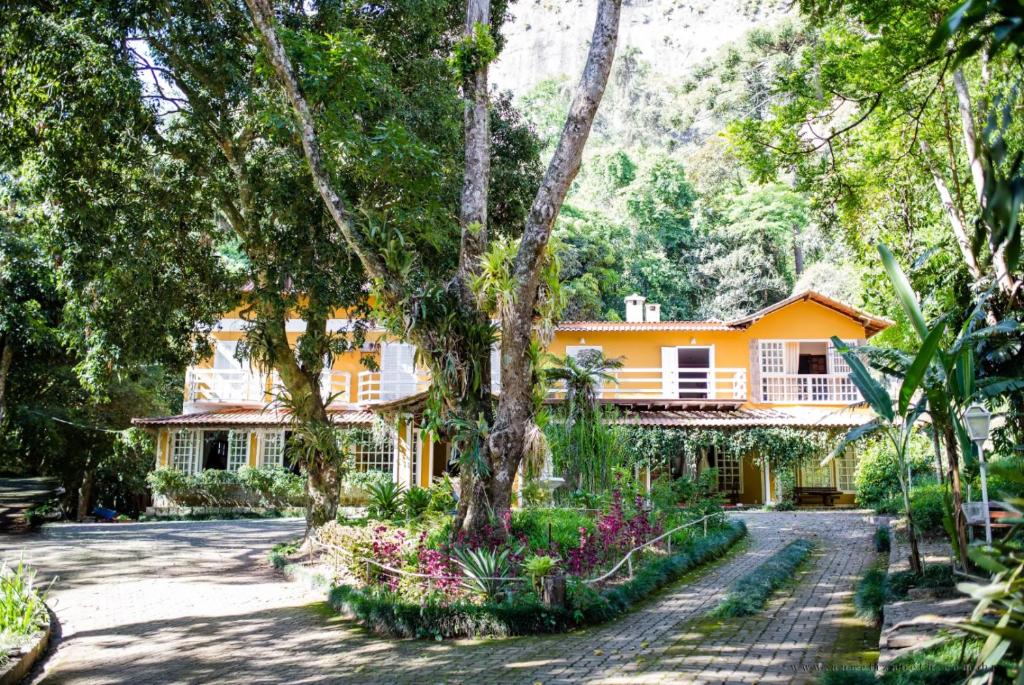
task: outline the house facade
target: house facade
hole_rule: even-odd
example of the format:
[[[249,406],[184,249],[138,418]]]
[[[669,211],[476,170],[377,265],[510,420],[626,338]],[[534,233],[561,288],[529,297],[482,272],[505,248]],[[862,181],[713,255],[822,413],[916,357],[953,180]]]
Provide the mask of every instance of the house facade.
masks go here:
[[[849,369],[830,343],[832,335],[852,344],[860,343],[891,324],[886,320],[809,290],[743,318],[731,321],[661,321],[659,306],[637,295],[626,298],[626,321],[563,321],[548,350],[559,357],[598,353],[622,361],[613,381],[602,384],[600,401],[619,407],[619,421],[658,428],[732,430],[755,427],[782,427],[840,432],[871,419],[864,410],[851,407],[862,399],[848,377]],[[215,355],[187,371],[183,415],[135,419],[135,423],[156,434],[158,466],[194,473],[207,468],[237,469],[243,466],[288,465],[289,416],[273,406],[278,381],[236,359],[235,351],[247,325],[235,311],[225,316],[214,333]],[[330,414],[340,428],[356,429],[355,468],[386,471],[402,484],[426,486],[449,467],[450,446],[417,427],[417,401],[427,389],[430,377],[415,366],[415,347],[388,339],[384,331],[370,326],[363,349],[338,356],[322,380],[325,397],[331,397]],[[736,503],[753,504],[771,503],[774,481],[769,469],[759,467],[753,455],[737,459],[711,453],[702,456],[702,463],[717,468],[720,488]],[[833,502],[852,505],[856,455],[850,452],[826,465],[808,464],[796,473],[798,488],[833,490]],[[328,325],[341,332],[354,324],[341,314]],[[492,388],[500,393],[496,349],[493,357]],[[289,322],[289,334],[297,338],[303,331],[303,321]],[[560,401],[560,388],[550,390],[550,402]],[[379,370],[370,371],[363,359],[369,356]]]

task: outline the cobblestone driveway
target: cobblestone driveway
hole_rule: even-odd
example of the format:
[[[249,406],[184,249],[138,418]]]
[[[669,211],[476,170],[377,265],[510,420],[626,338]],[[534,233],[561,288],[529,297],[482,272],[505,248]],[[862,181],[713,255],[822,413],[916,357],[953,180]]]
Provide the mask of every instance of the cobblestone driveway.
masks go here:
[[[637,683],[808,682],[808,669],[833,660],[833,646],[845,621],[853,583],[873,557],[869,523],[862,515],[850,513],[745,513],[752,538],[743,553],[666,592],[618,622],[573,634],[492,641],[389,641],[373,637],[354,624],[332,614],[320,597],[280,579],[264,562],[268,546],[301,533],[301,522],[279,520],[50,528],[44,537],[0,537],[0,555],[9,557],[22,554],[46,575],[58,575],[51,602],[62,623],[63,639],[42,680],[47,683],[544,683]],[[726,586],[794,537],[816,537],[820,543],[819,554],[795,586],[774,601],[763,615],[710,630],[698,620],[720,599]]]

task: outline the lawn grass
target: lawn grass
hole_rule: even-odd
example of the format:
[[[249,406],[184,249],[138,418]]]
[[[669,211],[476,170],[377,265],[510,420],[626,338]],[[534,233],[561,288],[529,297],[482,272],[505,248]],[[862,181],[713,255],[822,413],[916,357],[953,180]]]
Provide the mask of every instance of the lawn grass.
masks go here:
[[[894,660],[879,678],[872,669],[842,669],[825,671],[819,681],[819,685],[961,685],[971,670],[983,643],[980,639],[968,638],[965,645],[963,637],[953,636],[948,640],[924,650],[917,651]]]
[[[716,608],[708,615],[712,618],[727,618],[753,615],[763,609],[774,592],[788,580],[793,577],[798,567],[807,560],[814,547],[814,542],[806,539],[797,539],[787,545],[773,555],[754,570],[733,583],[728,594]]]

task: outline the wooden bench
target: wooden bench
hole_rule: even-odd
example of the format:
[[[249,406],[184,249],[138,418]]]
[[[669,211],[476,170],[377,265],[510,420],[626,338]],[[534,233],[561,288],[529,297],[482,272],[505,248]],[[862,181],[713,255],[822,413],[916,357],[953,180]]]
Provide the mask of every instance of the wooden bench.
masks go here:
[[[809,499],[814,498],[819,500],[823,506],[834,506],[835,502],[843,493],[835,488],[827,487],[796,487],[794,490],[794,496],[798,504],[803,504],[805,499]]]
[[[1020,519],[1020,515],[1008,509],[1005,503],[998,501],[991,501],[989,510],[990,518],[990,527],[996,535],[1014,526],[1008,521]],[[968,526],[972,541],[979,533],[983,538],[985,525],[983,504],[979,502],[964,503],[964,511]]]

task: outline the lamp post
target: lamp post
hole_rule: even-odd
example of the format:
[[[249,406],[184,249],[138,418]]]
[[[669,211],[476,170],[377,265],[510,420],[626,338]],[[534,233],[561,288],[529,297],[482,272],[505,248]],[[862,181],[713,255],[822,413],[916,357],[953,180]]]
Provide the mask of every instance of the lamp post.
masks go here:
[[[990,545],[992,541],[991,525],[987,484],[987,466],[984,454],[984,443],[988,439],[990,430],[991,414],[984,406],[974,403],[965,411],[963,416],[970,439],[974,442],[977,447],[979,455],[981,483],[986,543]]]

